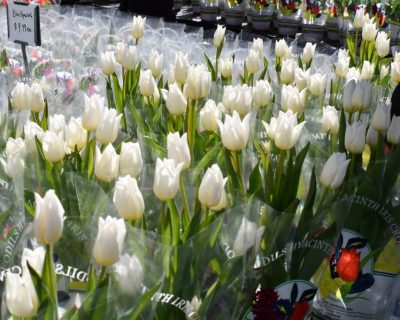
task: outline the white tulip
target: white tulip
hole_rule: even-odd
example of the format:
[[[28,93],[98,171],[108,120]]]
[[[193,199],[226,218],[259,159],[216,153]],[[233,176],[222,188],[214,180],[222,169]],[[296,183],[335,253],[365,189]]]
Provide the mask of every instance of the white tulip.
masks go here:
[[[255,38],[252,43],[251,50],[256,50],[254,51],[258,52],[260,61],[262,61],[264,56],[264,47],[263,40],[260,38]]]
[[[253,100],[254,106],[258,108],[266,106],[269,102],[270,102],[272,89],[268,81],[266,80],[258,80],[255,85],[253,89]]]
[[[126,229],[125,224],[123,219],[119,219],[108,216],[104,219],[100,216],[98,223],[98,231],[96,239],[94,244],[93,251],[93,256],[97,263],[105,267],[112,265],[118,261],[121,254],[126,233]]]
[[[24,270],[28,270],[27,266],[28,262],[29,264],[39,276],[42,276],[42,274],[46,251],[45,251],[44,247],[37,247],[37,248],[33,250],[26,248],[23,249],[23,251],[21,259],[21,266],[22,266]]]
[[[400,63],[400,50],[399,52],[395,52],[394,55],[393,62],[398,63]]]
[[[132,26],[132,34],[133,38],[137,41],[144,36],[144,26],[146,21],[146,17],[136,16],[134,16]]]
[[[326,75],[320,74],[321,73],[316,73],[310,77],[309,89],[312,94],[316,96],[320,96],[323,97],[325,91],[326,85]]]
[[[174,77],[176,81],[177,82],[181,84],[185,84],[188,75],[189,65],[188,58],[187,54],[184,54],[180,51],[176,57],[174,69]]]
[[[187,301],[185,310],[186,318],[188,320],[195,320],[199,318],[198,316],[198,312],[202,303],[203,302],[196,297],[198,296],[194,296],[191,301]]]
[[[371,104],[372,98],[373,84],[365,80],[356,81],[354,78],[345,84],[343,94],[343,107],[346,112],[353,113],[367,108]]]
[[[128,175],[123,177],[119,177],[117,181],[115,186],[115,190],[113,196],[113,202],[117,210],[120,217],[124,219],[129,221],[133,221],[141,219],[143,215],[145,207],[143,197],[138,187],[136,179]]]
[[[231,57],[229,57],[225,59],[220,59],[219,65],[220,63],[220,69],[221,75],[225,78],[230,78],[232,77],[233,69],[233,58]]]
[[[213,41],[214,46],[217,48],[221,45],[221,43],[223,44],[225,37],[225,35],[226,27],[221,25],[217,25],[217,28],[214,34]]]
[[[286,111],[290,110],[294,113],[296,113],[300,115],[304,110],[306,94],[306,89],[304,89],[300,92],[298,88],[294,86],[290,85],[284,85],[282,86],[281,97],[281,109],[286,112]]]
[[[380,71],[380,80],[383,80],[389,73],[389,66],[385,65],[382,65]]]
[[[120,122],[123,114],[117,115],[116,109],[111,109],[105,108],[103,111],[101,120],[96,130],[96,137],[98,141],[104,145],[114,142],[118,136],[118,132],[120,128]]]
[[[340,78],[345,78],[347,75],[349,71],[349,68],[350,58],[348,55],[347,50],[345,50],[339,49],[338,58],[335,69],[336,76]]]
[[[252,87],[247,86],[247,84],[245,84],[235,87],[236,95],[235,93],[235,98],[232,105],[231,106],[231,110],[239,113],[239,115],[243,117],[251,111],[253,99]]]
[[[75,148],[79,151],[85,146],[86,142],[87,134],[87,130],[82,127],[82,120],[80,117],[78,118],[71,117],[68,124],[65,128],[66,139],[68,146],[71,150],[75,150]]]
[[[227,85],[229,86],[224,86],[224,90],[222,100],[222,102],[224,106],[227,110],[232,110],[232,107],[233,109],[236,98],[236,92],[237,94],[236,88],[231,85]]]
[[[346,77],[346,81],[350,81],[352,79],[357,80],[361,80],[361,75],[359,69],[355,68],[356,67],[352,67],[348,69],[348,72]]]
[[[188,143],[187,138],[187,133],[184,133],[180,138],[179,131],[174,133],[168,133],[167,138],[167,147],[168,159],[174,160],[176,166],[182,163],[182,171],[190,167],[191,157]]]
[[[177,84],[173,83],[169,85],[169,90],[161,89],[161,91],[166,102],[166,106],[169,112],[173,115],[177,116],[181,115],[185,113],[187,108],[187,101],[181,90]]]
[[[110,182],[117,177],[119,168],[119,161],[120,157],[117,154],[112,144],[111,143],[107,145],[102,154],[98,146],[96,147],[96,151],[94,169],[95,176],[100,180],[107,182]]]
[[[254,252],[257,253],[259,249],[263,233],[264,233],[265,227],[261,227],[257,228],[257,224],[249,221],[245,218],[243,218],[237,234],[236,238],[234,242],[233,249],[235,256],[241,256],[245,254],[247,250],[254,246]]]
[[[11,93],[11,103],[14,109],[18,110],[17,111],[25,109],[29,108],[30,87],[28,85],[21,82],[17,82],[16,86],[14,88]]]
[[[152,50],[149,56],[148,61],[147,68],[151,71],[154,78],[158,78],[162,73],[163,67],[163,54],[158,53],[158,51],[154,50]]]
[[[273,140],[275,139],[275,135],[277,126],[277,120],[275,117],[271,118],[271,119],[269,124],[264,121],[262,121],[263,124],[265,128],[267,134],[270,139]]]
[[[132,177],[137,177],[142,170],[143,166],[143,162],[139,143],[127,142],[122,142],[120,155],[119,170],[121,176],[129,175]]]
[[[392,62],[391,65],[391,79],[395,84],[400,83],[400,61],[398,62]]]
[[[366,125],[360,122],[355,121],[351,124],[347,124],[346,128],[345,137],[345,147],[348,152],[355,154],[362,154],[365,148],[366,138]]]
[[[378,103],[372,119],[371,126],[372,124],[373,129],[381,133],[385,131],[389,127],[390,123],[390,112],[391,106],[390,101],[379,100]]]
[[[54,115],[49,117],[48,124],[48,130],[53,132],[58,135],[60,134],[64,134],[65,132],[66,123],[65,120],[65,116],[61,114],[56,114]]]
[[[320,178],[320,182],[327,188],[331,189],[335,189],[339,188],[343,181],[345,177],[347,169],[350,159],[346,159],[346,153],[333,153],[329,158],[325,164],[321,173]]]
[[[202,129],[207,131],[214,132],[216,131],[218,127],[217,120],[221,120],[222,116],[222,113],[220,108],[216,106],[215,101],[210,99],[205,103],[205,104],[203,108],[200,110],[200,117],[199,124]]]
[[[135,46],[128,46],[123,43],[119,42],[121,43],[117,43],[116,50],[116,61],[121,64],[124,69],[129,70],[134,70],[138,62],[138,57],[137,50]]]
[[[155,92],[157,89],[151,70],[143,70],[140,72],[139,81],[139,88],[140,92],[143,96],[148,97],[153,96]]]
[[[10,137],[7,141],[5,150],[7,155],[15,155],[17,154],[23,157],[26,155],[26,146],[25,141],[21,138],[19,138],[19,137],[15,139]]]
[[[87,131],[96,130],[101,120],[103,111],[105,107],[104,106],[104,102],[105,98],[95,94],[89,97],[84,93],[84,97],[85,103],[84,112],[82,118],[82,125]]]
[[[218,165],[215,164],[208,168],[202,180],[199,188],[198,197],[200,202],[204,207],[209,208],[214,207],[219,205],[222,199],[225,185],[227,181],[227,178],[224,178],[222,173]]]
[[[293,82],[294,81],[295,71],[295,70],[297,67],[298,66],[296,61],[292,59],[287,59],[282,62],[282,64],[280,76],[280,80],[282,84],[289,84]]]
[[[100,56],[102,72],[107,76],[109,76],[114,73],[116,65],[115,57],[113,52],[108,52],[104,53],[101,53]]]
[[[371,147],[369,148],[374,148],[377,146],[378,142],[378,132],[370,125],[367,131],[366,138],[366,143]]]
[[[64,157],[66,153],[66,151],[64,137],[63,133],[59,133],[58,135],[55,133],[51,131],[46,131],[43,136],[42,143],[43,152],[46,159],[47,160],[51,162],[56,162],[61,161]]]
[[[21,155],[17,153],[18,154],[8,155],[6,160],[0,158],[0,162],[5,172],[9,177],[13,179],[17,179],[23,175],[25,167],[25,163],[24,159]]]
[[[52,245],[60,239],[62,235],[63,227],[64,213],[64,209],[54,190],[48,190],[42,199],[39,194],[35,193],[35,200],[36,204],[35,211],[35,215],[33,225],[34,232],[35,236],[40,243],[48,245]]]
[[[368,80],[372,80],[372,79],[374,75],[375,68],[375,64],[368,61],[364,61],[361,72],[361,79]]]
[[[297,119],[297,115],[290,110],[285,113],[279,110],[279,115],[276,121],[277,121],[274,136],[274,140],[277,147],[282,150],[288,150],[294,147],[298,140],[300,136],[302,130],[305,124],[305,122],[298,124]]]
[[[338,113],[335,107],[331,106],[326,106],[328,107],[323,107],[322,126],[322,130],[324,133],[331,134],[335,134],[338,132],[339,128],[339,120]]]
[[[387,138],[388,142],[395,145],[400,144],[400,116],[393,116],[389,127],[387,133]]]
[[[162,201],[166,201],[174,198],[178,190],[179,184],[179,178],[184,164],[180,163],[176,167],[174,159],[162,159],[157,158],[156,163],[155,175],[154,179],[153,190],[156,196]]]
[[[125,254],[121,256],[121,257],[115,268],[115,275],[116,277],[122,292],[127,295],[133,295],[139,291],[143,281],[144,275],[144,271],[142,266],[139,260],[135,255],[131,256]]]
[[[281,39],[275,43],[275,53],[276,57],[282,58],[286,56],[287,52],[289,49],[287,44],[285,40],[283,39]]]
[[[249,74],[253,74],[257,73],[260,69],[261,66],[260,63],[259,55],[257,51],[253,49],[251,49],[248,56],[247,57],[245,62],[246,64],[247,69],[249,73]]]
[[[301,58],[304,64],[309,64],[314,57],[316,48],[316,44],[314,44],[314,45],[309,42],[307,42],[303,50],[303,52]]]
[[[29,101],[28,99],[30,109],[34,112],[41,112],[45,109],[45,105],[42,88],[40,84],[35,82],[36,83],[33,83],[29,91]]]
[[[390,37],[386,34],[387,33],[382,31],[377,33],[376,43],[376,47],[377,55],[382,58],[386,57],[389,53],[390,49]]]
[[[228,205],[228,201],[227,196],[225,190],[226,189],[223,189],[220,201],[217,205],[210,208],[212,210],[216,212],[220,211],[227,207]]]
[[[364,9],[358,9],[356,12],[353,22],[353,25],[355,29],[361,29],[363,27],[365,18]]]
[[[25,143],[28,153],[35,153],[38,151],[37,150],[35,138],[36,136],[39,141],[42,141],[44,134],[43,130],[40,126],[33,122],[29,121],[27,123],[24,127]]]
[[[6,278],[6,282],[5,291],[7,308],[13,316],[25,318],[30,318],[36,316],[39,308],[39,299],[37,294],[30,274],[28,270],[23,270],[21,277],[17,274],[9,272]]]
[[[189,98],[194,100],[207,97],[211,86],[211,76],[209,72],[204,65],[199,65],[197,66],[191,66],[188,71],[187,81],[184,87],[184,94]]]
[[[125,52],[126,48],[126,44],[123,42],[118,42],[116,45],[115,58],[116,62],[122,65],[122,64],[124,60]]]
[[[302,69],[298,67],[295,70],[295,77],[294,81],[296,85],[296,86],[300,91],[308,88],[308,85],[310,77],[310,69],[309,69],[305,71]]]
[[[236,111],[233,111],[233,116],[225,115],[225,120],[223,124],[220,120],[216,120],[219,126],[221,137],[222,142],[225,148],[232,151],[236,151],[244,149],[247,145],[249,139],[250,131],[250,123],[251,117],[250,113],[246,115],[242,122],[239,115]]]
[[[375,40],[377,33],[376,24],[373,22],[369,22],[371,21],[364,23],[363,28],[362,35],[362,39],[366,41],[375,41]]]

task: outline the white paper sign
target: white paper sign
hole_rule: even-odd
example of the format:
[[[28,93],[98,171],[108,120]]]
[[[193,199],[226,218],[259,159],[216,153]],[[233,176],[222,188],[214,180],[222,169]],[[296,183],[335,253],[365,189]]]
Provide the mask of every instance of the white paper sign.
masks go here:
[[[14,42],[32,46],[37,46],[41,44],[40,34],[40,30],[39,9],[38,5],[31,3],[28,4],[24,3],[16,3],[9,1],[7,5],[8,34],[8,39]]]

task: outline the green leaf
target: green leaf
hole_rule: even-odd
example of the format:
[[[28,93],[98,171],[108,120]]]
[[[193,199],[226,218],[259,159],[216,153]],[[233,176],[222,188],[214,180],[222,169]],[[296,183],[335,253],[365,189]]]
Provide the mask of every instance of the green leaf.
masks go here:
[[[180,219],[179,215],[174,199],[170,199],[169,201],[168,199],[168,205],[170,213],[171,224],[172,232],[172,238],[173,242],[171,243],[175,246],[178,245],[180,237]]]
[[[192,184],[194,184],[198,178],[201,172],[206,168],[216,159],[218,154],[221,150],[221,146],[222,146],[221,142],[218,142],[211,148],[208,151],[202,158],[200,162],[197,165],[194,170],[194,174],[192,178]]]
[[[200,229],[201,215],[200,213],[196,213],[191,220],[183,235],[182,236],[182,242],[184,243],[189,239],[195,235],[199,230]]]
[[[89,293],[95,290],[96,286],[96,280],[95,269],[93,265],[94,264],[90,264],[88,274],[88,290],[87,288],[88,293]]]
[[[79,310],[75,307],[77,306],[72,306],[68,311],[67,309],[67,313],[66,311],[61,319],[62,320],[74,320],[74,318],[77,318],[77,310]]]
[[[148,146],[154,151],[158,152],[160,155],[162,157],[166,155],[166,151],[165,148],[158,144],[152,137],[148,136],[143,136],[143,140],[144,144]]]
[[[251,173],[249,179],[249,185],[248,194],[251,196],[255,196],[261,199],[262,197],[261,191],[262,191],[263,184],[262,177],[260,169],[260,163],[257,163],[257,164]]]
[[[264,68],[259,77],[258,80],[263,80],[265,78],[268,68],[268,61],[266,57],[264,57]]]
[[[123,95],[119,82],[118,77],[114,72],[112,75],[113,82],[114,88],[114,95],[115,103],[118,114],[123,114]]]
[[[134,320],[139,319],[140,316],[143,311],[150,302],[152,298],[159,288],[161,284],[159,284],[154,287],[141,296],[135,306],[129,314],[123,316],[120,320]]]
[[[339,141],[339,152],[343,153],[346,152],[345,145],[344,141],[345,141],[346,122],[345,115],[343,107],[341,109],[340,121],[339,132],[339,137],[338,135]]]
[[[46,250],[45,257],[42,274],[42,280],[44,285],[47,289],[48,296],[50,304],[51,311],[50,313],[55,317],[52,319],[57,319],[57,293],[56,278],[54,266],[52,258],[52,250],[50,245],[46,245]]]
[[[211,77],[214,82],[216,79],[216,72],[213,65],[212,64],[212,63],[206,54],[204,54],[206,62],[208,69],[211,74]]]

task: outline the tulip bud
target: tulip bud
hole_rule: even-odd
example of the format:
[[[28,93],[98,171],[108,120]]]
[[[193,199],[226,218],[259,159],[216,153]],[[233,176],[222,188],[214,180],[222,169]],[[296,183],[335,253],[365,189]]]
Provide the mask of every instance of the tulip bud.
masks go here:
[[[277,119],[273,117],[271,119],[269,124],[264,121],[262,121],[263,124],[265,128],[267,134],[270,139],[273,140],[275,139],[275,136],[277,124]]]
[[[208,100],[204,106],[200,111],[200,118],[199,122],[200,126],[202,129],[207,131],[214,132],[216,131],[218,126],[217,121],[217,120],[221,120],[222,114],[221,110],[220,108],[216,106],[215,101],[210,99],[211,100]]]
[[[225,36],[226,27],[219,25],[217,25],[217,28],[214,34],[213,43],[216,48],[217,48],[224,42]]]
[[[139,86],[140,92],[143,96],[148,97],[153,96],[153,95],[157,89],[155,84],[154,79],[150,70],[144,70],[146,71],[141,71],[139,79]]]
[[[263,40],[260,38],[257,38],[253,39],[253,44],[252,42],[251,50],[255,50],[259,55],[260,62],[261,60],[262,62],[264,55],[264,51]]]
[[[295,70],[295,79],[294,81],[296,85],[296,88],[301,91],[302,90],[307,89],[310,77],[310,69],[309,69],[305,71],[302,69],[298,67]]]
[[[56,162],[61,161],[64,157],[66,153],[65,146],[64,137],[62,133],[57,134],[51,131],[46,131],[44,134],[42,142],[42,146],[44,155],[46,159],[47,160],[51,162]]]
[[[163,65],[163,54],[159,54],[158,51],[154,50],[152,50],[149,56],[148,60],[147,69],[151,70],[151,72],[154,78],[158,78],[162,73]]]
[[[386,57],[389,53],[390,49],[390,37],[387,36],[386,32],[378,32],[376,40],[376,45],[377,55],[382,58]]]
[[[108,52],[104,53],[101,53],[100,56],[102,72],[107,76],[108,76],[114,73],[116,65],[115,57],[113,52]]]
[[[143,162],[139,143],[126,142],[122,142],[120,155],[119,170],[121,176],[129,175],[132,177],[137,177],[141,171],[143,166]]]
[[[40,126],[33,122],[29,121],[25,125],[24,127],[25,143],[28,153],[36,153],[37,151],[35,136],[41,142],[44,135],[43,129]]]
[[[64,213],[64,209],[54,190],[48,190],[42,199],[39,194],[35,193],[35,200],[36,204],[35,211],[35,215],[33,225],[34,232],[35,236],[40,243],[48,245],[52,245],[60,239],[62,235],[63,227]]]
[[[312,94],[316,96],[323,96],[326,86],[326,75],[325,75],[318,73],[313,75],[310,78],[309,89]]]
[[[116,140],[120,126],[120,122],[123,114],[117,115],[117,110],[113,109],[104,108],[102,115],[101,120],[96,130],[96,137],[98,141],[104,145],[112,143]]]
[[[375,40],[377,33],[376,24],[373,22],[367,22],[363,25],[362,38],[363,40],[368,41],[375,41]]]
[[[290,85],[283,85],[282,87],[281,98],[281,109],[286,112],[286,111],[290,110],[294,113],[301,114],[304,110],[306,93],[306,89],[305,89],[300,92],[299,92],[298,88]]]
[[[282,62],[282,64],[280,76],[280,80],[282,84],[289,84],[293,82],[294,80],[295,69],[297,68],[297,63],[295,60],[291,59],[287,59]]]
[[[176,58],[175,62],[174,71],[174,75],[175,79],[178,83],[183,84],[185,83],[188,75],[189,64],[187,54],[184,55],[182,52],[179,52]]]
[[[261,241],[265,228],[264,226],[257,228],[257,224],[249,221],[245,218],[243,218],[237,234],[236,238],[234,242],[233,249],[235,256],[241,256],[245,254],[247,250],[254,246],[254,252],[258,252]]]
[[[49,117],[48,124],[48,130],[56,134],[56,135],[63,134],[64,134],[66,125],[65,118],[65,116],[61,114],[56,114],[54,115]]]
[[[85,130],[82,126],[82,120],[80,117],[78,118],[71,117],[68,124],[65,129],[66,137],[67,142],[68,146],[71,150],[75,150],[75,148],[79,151],[85,146],[86,142],[87,134],[87,130]]]
[[[21,259],[21,266],[22,266],[24,270],[28,270],[27,266],[28,262],[31,268],[32,267],[39,276],[42,276],[42,274],[46,250],[42,247],[38,247],[34,250],[31,250],[27,248],[24,248],[23,251]]]
[[[391,79],[395,84],[400,83],[400,61],[398,62],[392,62],[391,65]]]
[[[286,56],[287,52],[289,49],[287,44],[285,40],[283,38],[275,43],[275,53],[276,57],[282,58]]]
[[[366,137],[366,125],[360,122],[355,121],[351,124],[347,124],[346,128],[345,137],[345,147],[347,151],[352,153],[355,154],[359,154],[363,153],[365,147]]]
[[[232,85],[227,85],[229,86],[224,86],[224,91],[222,99],[222,102],[224,106],[227,110],[232,110],[232,107],[233,109],[236,98],[237,91],[235,86],[234,88]]]
[[[353,23],[353,27],[356,29],[361,29],[363,27],[364,21],[365,18],[363,17],[365,16],[364,11],[363,9],[358,9],[356,12]]]
[[[349,69],[350,58],[346,50],[339,49],[338,58],[338,59],[335,70],[336,76],[340,78],[344,78],[347,76]]]
[[[374,148],[377,146],[378,142],[378,132],[370,125],[367,131],[366,139],[366,143],[368,144],[370,148]]]
[[[191,301],[187,301],[186,306],[185,312],[187,320],[193,320],[198,319],[198,312],[202,303],[201,300],[199,300],[196,296],[194,297],[193,297]]]
[[[43,95],[43,91],[41,85],[37,83],[33,83],[29,91],[29,98],[28,100],[30,109],[34,112],[41,112],[45,109],[45,104]]]
[[[220,69],[221,75],[225,78],[230,78],[232,77],[233,67],[233,61],[232,57],[228,57],[230,58],[224,59],[226,60],[220,59]]]
[[[301,57],[304,64],[309,64],[314,57],[315,53],[316,45],[315,43],[314,45],[309,42],[307,42],[305,46]]]
[[[389,67],[385,65],[382,65],[380,71],[380,80],[383,80],[389,73]]]
[[[166,106],[169,112],[173,115],[179,116],[185,113],[187,108],[187,101],[181,90],[177,84],[173,83],[174,84],[169,85],[169,91],[164,89],[160,89],[166,102]]]
[[[247,57],[245,62],[248,70],[249,74],[254,74],[259,71],[260,67],[260,61],[258,52],[252,49],[251,49],[248,56]]]
[[[239,115],[236,111],[233,111],[233,116],[225,115],[225,121],[223,124],[221,121],[217,120],[219,126],[221,137],[222,142],[225,148],[232,151],[242,150],[246,147],[249,139],[250,129],[250,114],[247,114],[244,118],[242,122]]]
[[[320,180],[322,184],[327,188],[336,189],[340,187],[345,177],[347,169],[350,159],[346,160],[346,153],[333,153],[329,158],[325,164],[321,173]]]
[[[112,144],[111,143],[107,145],[102,154],[98,147],[96,147],[96,154],[95,158],[94,171],[95,175],[98,179],[106,182],[110,182],[117,177],[118,173],[119,165],[119,157],[116,152]]]
[[[211,76],[210,74],[203,65],[199,65],[194,67],[192,65],[189,69],[186,83],[184,87],[184,94],[189,98],[194,100],[207,97],[208,95],[211,84]]]
[[[247,84],[243,84],[243,85],[235,87],[236,95],[235,93],[235,98],[231,106],[231,110],[239,113],[239,115],[243,117],[251,111],[253,98],[252,95],[252,87],[247,86]]]
[[[25,163],[24,159],[19,153],[13,155],[9,155],[8,154],[6,162],[5,160],[0,158],[0,162],[2,165],[5,172],[10,178],[15,179],[19,178],[19,177],[23,176],[24,171],[25,167]]]
[[[5,150],[7,155],[15,155],[17,154],[23,157],[26,155],[26,146],[25,142],[22,138],[18,138],[14,139],[10,137],[7,141]]]
[[[11,98],[11,103],[14,109],[18,110],[17,111],[25,109],[29,107],[30,87],[24,83],[18,82],[17,83],[13,90],[12,89]]]
[[[120,217],[124,219],[129,221],[133,221],[141,219],[145,209],[143,197],[138,187],[136,179],[128,175],[121,177],[117,180],[113,197],[113,202],[117,210]]]
[[[199,188],[198,197],[200,202],[204,207],[209,208],[217,206],[221,201],[223,195],[224,187],[227,181],[227,178],[224,179],[221,171],[218,165],[215,164],[208,168],[202,180]]]
[[[345,84],[343,94],[343,107],[346,112],[353,113],[364,109],[368,107],[371,103],[372,97],[373,85],[366,80],[356,81],[354,78]]]
[[[356,67],[353,67],[349,68],[346,78],[346,81],[350,81],[352,79],[357,80],[361,80],[361,75],[359,69],[355,68]]]
[[[345,249],[347,248],[342,248],[340,256],[338,261],[336,267],[337,272],[340,278],[344,280],[349,282],[353,282],[359,277],[360,271],[360,255],[355,248]]]
[[[270,85],[268,81],[266,80],[258,80],[255,85],[253,89],[253,100],[254,106],[258,108],[266,106],[269,102],[271,97],[271,92],[272,90]]]
[[[133,38],[137,41],[144,36],[144,27],[146,19],[146,18],[147,17],[143,18],[140,16],[134,16],[132,26],[132,34]]]
[[[274,140],[277,147],[282,150],[288,150],[294,147],[298,140],[301,132],[305,124],[305,121],[299,124],[297,122],[297,115],[290,110],[285,113],[280,110],[277,120],[275,132],[274,136]]]
[[[211,211],[212,210],[216,212],[217,212],[222,210],[228,206],[228,201],[227,196],[225,190],[226,189],[223,189],[220,201],[219,202],[216,206],[211,207]]]
[[[390,108],[391,106],[389,101],[380,100],[378,103],[372,119],[372,127],[377,131],[381,133],[387,129],[389,127],[390,123]]]
[[[322,131],[328,134],[335,134],[338,132],[339,128],[339,119],[337,110],[332,106],[323,107],[322,127]]]
[[[101,120],[102,115],[104,108],[104,102],[105,98],[100,96],[96,94],[92,95],[90,98],[84,93],[84,97],[85,103],[84,112],[82,118],[82,125],[87,131],[96,130]]]
[[[174,133],[169,133],[167,136],[167,145],[168,159],[173,159],[176,166],[182,163],[182,171],[190,167],[191,157],[188,143],[187,138],[187,133],[184,133],[181,138],[178,131]]]
[[[126,229],[125,224],[123,219],[117,219],[110,216],[107,216],[105,220],[101,217],[99,218],[98,225],[98,231],[93,250],[93,256],[97,263],[105,267],[109,266],[117,262],[122,251],[124,241],[126,233]]]
[[[10,272],[8,272],[6,279],[6,297],[7,307],[12,315],[16,317],[29,318],[36,316],[39,308],[39,299],[37,294],[30,274],[28,270],[23,270],[21,277],[17,274]]]
[[[389,128],[388,127],[387,138],[388,142],[394,145],[400,144],[400,116],[393,116]]]
[[[115,275],[118,281],[121,290],[124,294],[129,295],[133,295],[139,291],[142,284],[143,279],[144,275],[143,268],[139,260],[135,255],[131,256],[125,254],[121,256],[121,257],[115,268]]]
[[[373,76],[374,76],[375,64],[368,61],[364,61],[363,66],[361,72],[361,79],[368,80],[372,80]]]
[[[116,53],[115,60],[122,65],[123,68],[127,70],[134,70],[137,64],[138,57],[137,56],[137,51],[135,46],[126,46],[124,43],[120,42],[116,44]]]
[[[157,158],[156,165],[154,181],[153,190],[156,196],[162,201],[166,201],[174,198],[178,190],[179,184],[179,178],[184,164],[182,162],[176,166],[174,160],[170,159],[162,159]]]

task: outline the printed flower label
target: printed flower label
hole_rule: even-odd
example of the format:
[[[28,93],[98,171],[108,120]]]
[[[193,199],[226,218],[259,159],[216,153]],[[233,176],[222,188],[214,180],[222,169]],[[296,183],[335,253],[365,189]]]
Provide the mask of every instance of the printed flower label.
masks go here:
[[[384,309],[384,301],[387,300],[391,290],[389,290],[397,273],[392,273],[377,271],[384,269],[382,261],[382,257],[390,255],[390,250],[397,248],[394,241],[389,242],[382,253],[378,250],[371,250],[366,238],[359,234],[351,230],[343,229],[334,252],[330,259],[313,305],[313,313],[326,319],[336,320],[371,319],[378,319]],[[375,258],[379,254],[379,260]]]
[[[302,280],[293,280],[284,283],[274,288],[259,288],[256,293],[252,308],[247,313],[243,320],[260,319],[295,320],[303,320],[308,313],[310,307],[310,303],[313,299],[318,289],[310,282]]]

